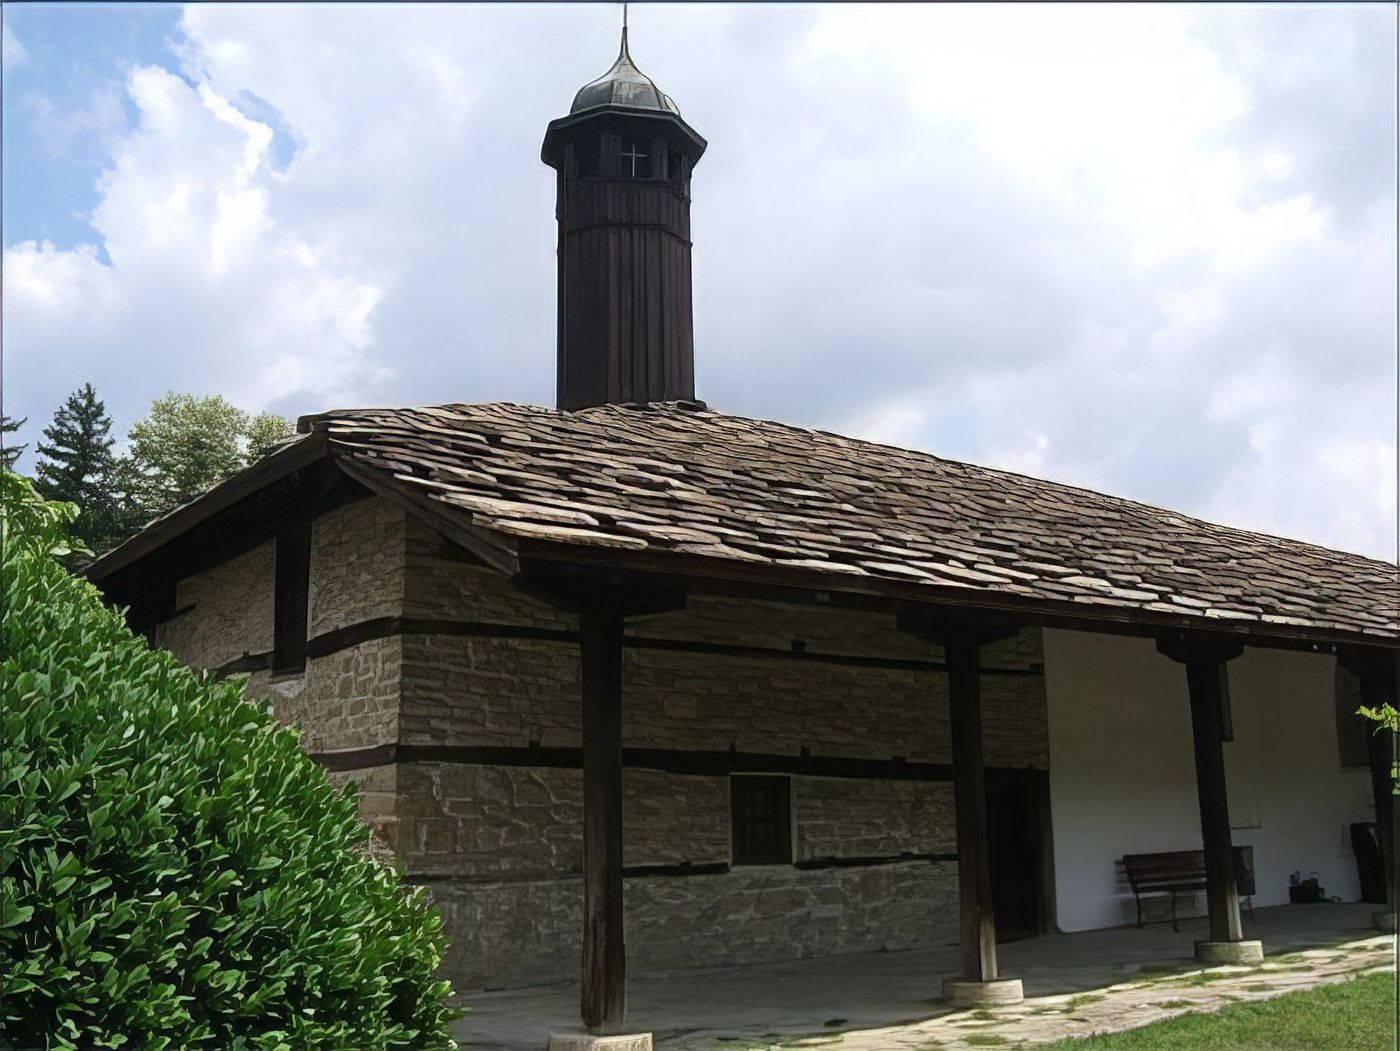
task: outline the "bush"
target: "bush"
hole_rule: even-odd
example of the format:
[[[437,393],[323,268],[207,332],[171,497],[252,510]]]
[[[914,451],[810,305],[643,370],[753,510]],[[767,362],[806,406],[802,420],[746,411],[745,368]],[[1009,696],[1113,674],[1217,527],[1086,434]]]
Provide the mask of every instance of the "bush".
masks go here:
[[[439,920],[424,898],[366,853],[367,830],[358,820],[352,794],[334,789],[289,732],[258,706],[244,702],[239,686],[205,679],[129,632],[120,614],[105,608],[96,589],[59,566],[72,505],[44,503],[18,475],[1,471],[4,618],[0,618],[0,1046],[59,1048],[219,1049],[449,1047],[449,984],[434,978],[444,946]]]

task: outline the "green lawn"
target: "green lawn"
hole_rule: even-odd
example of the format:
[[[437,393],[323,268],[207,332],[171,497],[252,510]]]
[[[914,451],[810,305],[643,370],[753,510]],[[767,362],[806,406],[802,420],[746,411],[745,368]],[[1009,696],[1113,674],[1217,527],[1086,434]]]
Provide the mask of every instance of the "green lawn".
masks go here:
[[[1271,1000],[1227,1006],[1215,1013],[1183,1016],[1132,1030],[1095,1037],[1063,1040],[1047,1046],[1042,1051],[1382,1051],[1395,1047],[1395,1021],[1394,974],[1374,974],[1344,983],[1281,996]]]

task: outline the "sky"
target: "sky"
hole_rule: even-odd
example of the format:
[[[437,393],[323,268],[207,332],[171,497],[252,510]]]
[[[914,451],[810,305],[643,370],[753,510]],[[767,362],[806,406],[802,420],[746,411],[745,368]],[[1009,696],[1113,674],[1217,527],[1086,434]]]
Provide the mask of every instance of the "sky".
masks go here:
[[[1392,5],[632,5],[631,54],[710,144],[692,181],[697,394],[719,410],[817,427],[1108,491],[1218,521],[1394,559],[1396,526],[1396,8]],[[19,437],[31,442],[69,391],[92,381],[122,433],[166,390],[223,395],[244,408],[294,415],[336,407],[504,400],[552,405],[555,349],[554,173],[538,160],[544,128],[617,54],[617,5],[22,5],[3,6],[4,412],[30,420]]]

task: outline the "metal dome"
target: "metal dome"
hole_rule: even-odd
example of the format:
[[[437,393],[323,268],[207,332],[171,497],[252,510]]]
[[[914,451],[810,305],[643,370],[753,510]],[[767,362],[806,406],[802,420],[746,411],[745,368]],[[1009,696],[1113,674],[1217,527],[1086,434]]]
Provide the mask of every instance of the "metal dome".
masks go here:
[[[587,84],[578,91],[570,109],[571,115],[596,107],[609,106],[664,112],[680,116],[680,111],[672,99],[657,88],[653,81],[639,70],[633,62],[628,51],[627,27],[623,26],[620,53],[613,66],[601,77]]]

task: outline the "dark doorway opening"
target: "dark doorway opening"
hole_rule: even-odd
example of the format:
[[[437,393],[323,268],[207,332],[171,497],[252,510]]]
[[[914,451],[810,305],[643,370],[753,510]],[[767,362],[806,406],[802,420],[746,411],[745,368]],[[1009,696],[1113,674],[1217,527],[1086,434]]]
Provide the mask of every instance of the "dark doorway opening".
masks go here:
[[[1054,930],[1053,875],[1048,776],[1045,771],[992,770],[986,772],[986,791],[989,864],[998,941],[1012,941]]]

